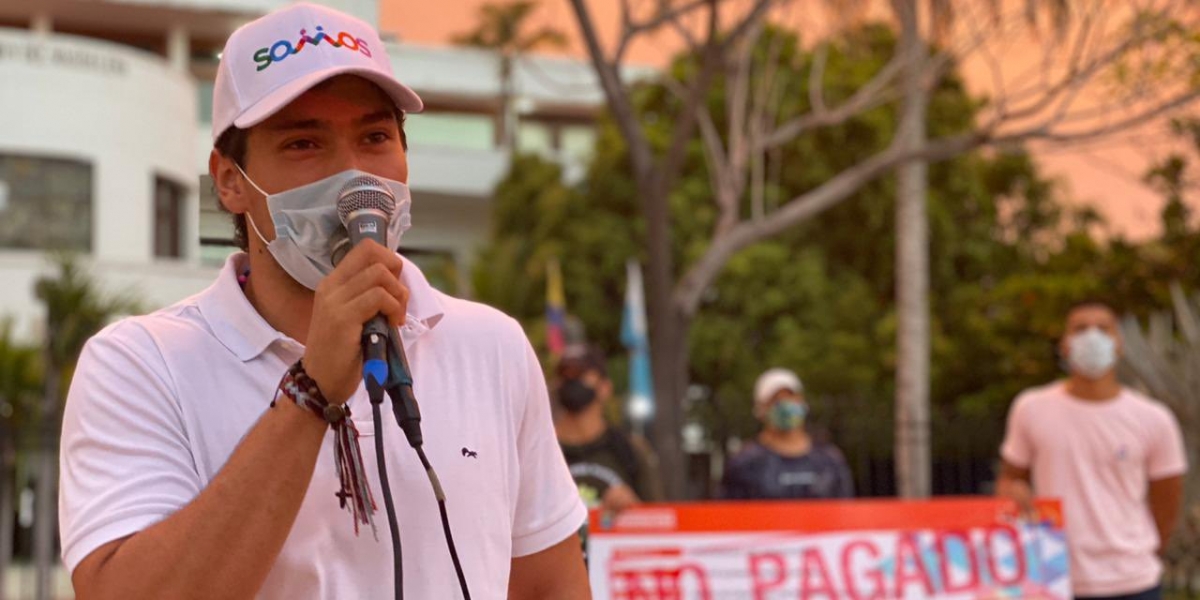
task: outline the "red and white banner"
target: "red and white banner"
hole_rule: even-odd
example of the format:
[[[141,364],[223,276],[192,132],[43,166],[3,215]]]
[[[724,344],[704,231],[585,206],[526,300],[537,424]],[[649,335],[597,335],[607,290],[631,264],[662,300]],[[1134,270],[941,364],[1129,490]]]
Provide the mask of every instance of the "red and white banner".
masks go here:
[[[1058,502],[1040,502],[1038,523],[1014,519],[1010,503],[994,499],[954,499],[919,502],[894,501],[731,503],[644,506],[613,516],[592,512],[589,530],[588,557],[593,592],[598,599],[627,600],[762,600],[934,598],[973,600],[998,598],[1071,599],[1065,536]]]

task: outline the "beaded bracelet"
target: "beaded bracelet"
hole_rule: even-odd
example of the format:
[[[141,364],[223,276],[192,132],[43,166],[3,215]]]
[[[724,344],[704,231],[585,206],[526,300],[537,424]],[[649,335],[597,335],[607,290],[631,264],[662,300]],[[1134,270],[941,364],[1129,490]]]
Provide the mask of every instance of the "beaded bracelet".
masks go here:
[[[297,360],[284,375],[279,385],[276,397],[270,404],[273,408],[280,394],[292,399],[297,405],[313,412],[329,424],[335,435],[335,460],[340,487],[336,495],[342,508],[349,508],[353,519],[355,535],[358,536],[360,524],[370,524],[374,536],[379,539],[372,515],[377,508],[371,492],[363,463],[358,430],[350,418],[351,414],[348,406],[328,403],[313,379],[306,372],[301,361]]]

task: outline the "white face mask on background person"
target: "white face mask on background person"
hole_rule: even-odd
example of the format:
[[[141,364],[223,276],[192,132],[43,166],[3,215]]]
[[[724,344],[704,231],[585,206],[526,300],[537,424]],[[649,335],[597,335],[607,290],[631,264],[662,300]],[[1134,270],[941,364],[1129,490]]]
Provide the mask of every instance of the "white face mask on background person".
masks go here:
[[[1068,343],[1069,352],[1068,363],[1072,371],[1088,379],[1098,379],[1106,374],[1115,366],[1117,358],[1116,349],[1116,342],[1114,338],[1097,327],[1091,327],[1082,332],[1075,334],[1069,338]]]
[[[322,279],[333,270],[332,252],[338,241],[347,237],[337,210],[336,199],[343,186],[356,177],[367,175],[384,182],[395,196],[396,205],[389,222],[387,236],[388,248],[397,250],[402,235],[411,227],[411,199],[408,187],[404,183],[355,169],[344,171],[312,183],[275,194],[269,194],[263,190],[237,165],[238,169],[250,184],[265,196],[275,231],[275,240],[267,241],[258,229],[249,213],[244,213],[249,225],[278,263],[295,281],[314,291]]]

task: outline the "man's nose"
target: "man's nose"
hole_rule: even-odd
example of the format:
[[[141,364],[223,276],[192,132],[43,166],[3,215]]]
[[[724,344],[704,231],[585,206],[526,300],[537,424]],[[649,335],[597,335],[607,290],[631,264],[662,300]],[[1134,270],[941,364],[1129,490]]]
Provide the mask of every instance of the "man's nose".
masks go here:
[[[349,141],[343,141],[337,145],[337,151],[334,159],[334,163],[337,167],[337,172],[349,170],[361,170],[362,162],[362,157],[359,153],[355,144]]]

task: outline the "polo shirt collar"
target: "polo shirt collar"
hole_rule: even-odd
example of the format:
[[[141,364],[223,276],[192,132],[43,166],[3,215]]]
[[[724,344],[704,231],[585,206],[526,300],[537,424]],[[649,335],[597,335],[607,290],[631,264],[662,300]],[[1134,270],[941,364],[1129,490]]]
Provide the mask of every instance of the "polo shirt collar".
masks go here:
[[[250,361],[265,352],[273,343],[292,340],[267,323],[248,300],[238,281],[238,275],[248,267],[248,256],[242,252],[236,252],[228,258],[213,284],[200,295],[198,302],[200,311],[216,338],[242,362]],[[407,348],[421,336],[437,325],[444,316],[444,306],[438,294],[414,263],[401,256],[404,264],[400,280],[410,291],[406,323],[400,330],[403,345]]]

